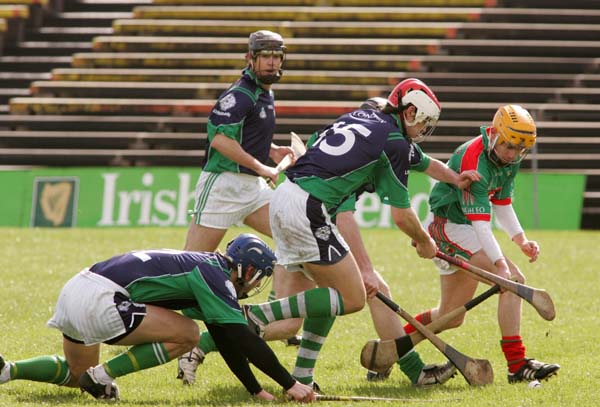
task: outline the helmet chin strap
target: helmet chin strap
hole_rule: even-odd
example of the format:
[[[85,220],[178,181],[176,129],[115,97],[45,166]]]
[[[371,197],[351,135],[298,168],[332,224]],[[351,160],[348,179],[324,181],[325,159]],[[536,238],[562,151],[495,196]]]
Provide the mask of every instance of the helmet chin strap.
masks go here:
[[[276,73],[267,75],[261,75],[260,72],[264,70],[256,67],[257,63],[258,56],[251,56],[252,60],[251,68],[254,73],[259,81],[264,84],[269,85],[279,82],[283,74],[283,69],[281,68],[276,71]],[[283,66],[283,61],[282,64]]]
[[[279,82],[283,74],[283,70],[279,69],[275,74],[265,75],[260,75],[256,70],[255,72],[256,76],[261,83],[265,84],[270,85],[274,83]]]
[[[499,157],[496,152],[494,148],[492,147],[488,155],[491,161],[499,167],[504,167],[510,164],[511,163],[506,162]]]

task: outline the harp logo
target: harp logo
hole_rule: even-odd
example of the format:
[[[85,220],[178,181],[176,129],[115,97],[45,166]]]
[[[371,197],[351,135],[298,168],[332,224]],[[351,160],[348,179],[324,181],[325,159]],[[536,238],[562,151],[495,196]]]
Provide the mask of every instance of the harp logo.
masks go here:
[[[30,224],[34,227],[71,227],[76,225],[76,216],[79,181],[78,177],[36,177],[34,180],[31,220]]]

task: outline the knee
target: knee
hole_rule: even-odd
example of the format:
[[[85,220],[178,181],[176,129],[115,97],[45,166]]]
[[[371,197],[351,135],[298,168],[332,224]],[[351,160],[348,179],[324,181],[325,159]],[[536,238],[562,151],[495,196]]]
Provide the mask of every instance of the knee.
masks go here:
[[[352,313],[357,312],[363,309],[366,303],[366,295],[363,291],[362,295],[357,295],[353,297],[349,298],[343,298],[344,304],[344,314],[348,314]]]
[[[449,321],[448,322],[445,327],[445,329],[452,329],[460,327],[464,322],[465,318],[465,315],[464,315],[453,318]]]
[[[464,323],[467,313],[463,313],[453,317],[453,318],[445,322],[443,326],[442,330],[452,329],[460,327]],[[444,316],[456,307],[453,305],[450,306],[446,305],[443,307],[441,307],[436,310],[432,310],[432,318],[434,321]]]
[[[183,334],[180,337],[180,341],[182,346],[189,350],[197,346],[200,340],[200,334],[198,326],[193,320],[190,320],[191,323],[186,324],[189,325],[183,330]]]

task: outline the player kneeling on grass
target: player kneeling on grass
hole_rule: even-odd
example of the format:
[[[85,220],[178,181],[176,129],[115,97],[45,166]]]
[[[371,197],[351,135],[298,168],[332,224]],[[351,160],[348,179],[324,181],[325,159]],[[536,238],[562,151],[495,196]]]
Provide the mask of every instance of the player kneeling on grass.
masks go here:
[[[65,357],[47,356],[12,362],[5,361],[0,355],[0,384],[19,379],[46,382],[69,387],[78,387],[99,399],[118,399],[119,391],[114,379],[120,376],[166,363],[190,350],[198,343],[199,334],[195,319],[204,321],[226,363],[250,393],[260,399],[273,400],[274,396],[262,389],[250,368],[249,361],[282,386],[290,397],[298,401],[315,401],[313,389],[296,381],[282,366],[274,354],[262,339],[249,329],[237,300],[260,286],[264,277],[271,276],[276,259],[274,253],[262,240],[252,234],[242,234],[228,244],[226,254],[167,250],[136,251],[116,256],[85,269],[67,282],[60,294],[54,315],[47,325],[59,329],[63,334],[63,346]],[[100,343],[119,345],[134,345],[125,352],[99,365]],[[182,315],[173,310],[182,310]]]

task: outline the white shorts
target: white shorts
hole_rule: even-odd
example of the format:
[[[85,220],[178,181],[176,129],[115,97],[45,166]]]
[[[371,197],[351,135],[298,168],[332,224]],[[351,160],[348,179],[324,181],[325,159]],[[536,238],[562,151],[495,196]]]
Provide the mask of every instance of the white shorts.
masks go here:
[[[195,223],[202,226],[220,229],[227,229],[233,225],[241,225],[246,217],[268,204],[271,198],[273,191],[262,177],[245,174],[229,172],[215,173],[203,171],[200,176],[195,188],[195,207],[193,213],[195,217]]]
[[[341,260],[348,252],[349,248],[325,209],[324,205],[294,183],[286,179],[275,191],[271,200],[269,214],[278,263],[287,266],[295,265],[310,262],[320,264],[334,264]],[[297,271],[297,268],[289,267],[289,271]]]
[[[459,257],[467,261],[472,257],[470,256],[483,249],[472,226],[467,224],[458,224],[452,223],[445,219],[436,216],[426,227],[429,233],[436,243],[440,251],[451,256]],[[457,271],[457,267],[450,265],[444,261],[435,261],[441,275],[447,275],[452,274]]]
[[[70,338],[83,342],[87,345],[105,342],[125,333],[126,327],[122,318],[117,309],[114,298],[115,293],[119,292],[129,297],[128,292],[123,288],[112,281],[85,269],[69,280],[62,289],[58,299],[53,317],[47,322],[47,326],[57,329]]]

